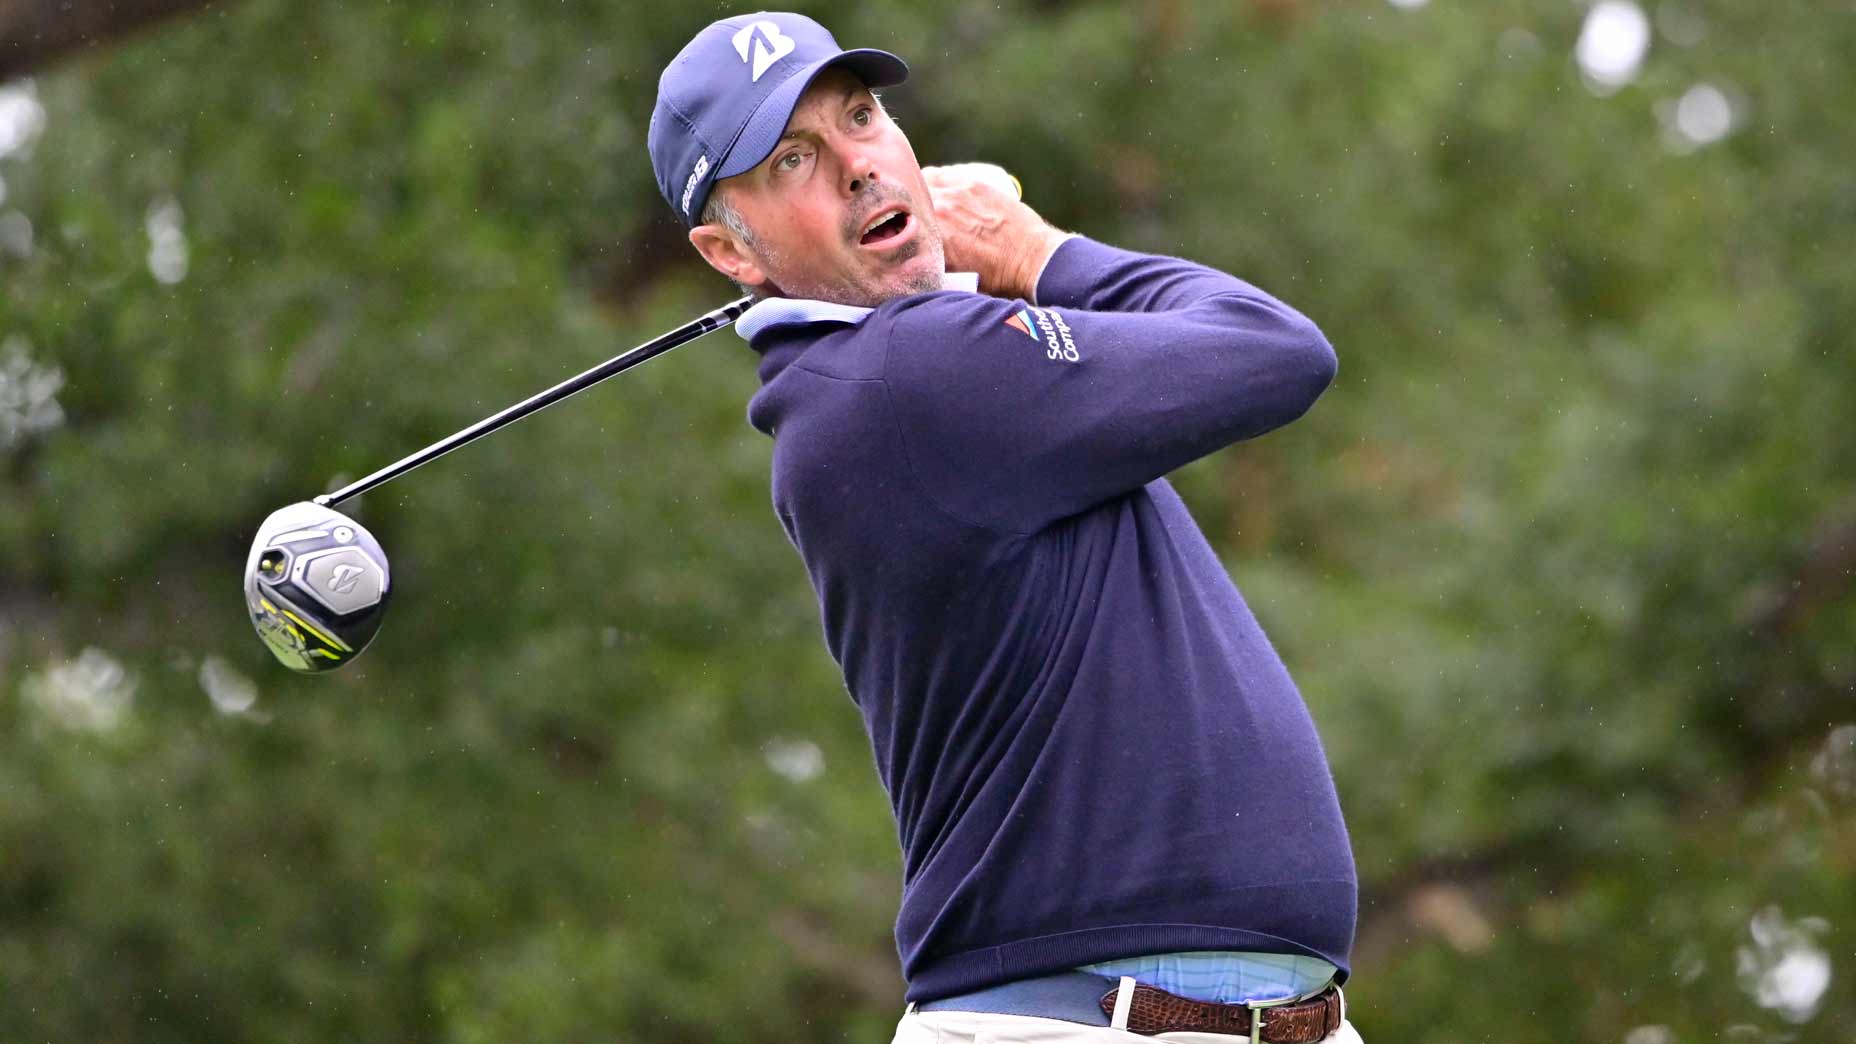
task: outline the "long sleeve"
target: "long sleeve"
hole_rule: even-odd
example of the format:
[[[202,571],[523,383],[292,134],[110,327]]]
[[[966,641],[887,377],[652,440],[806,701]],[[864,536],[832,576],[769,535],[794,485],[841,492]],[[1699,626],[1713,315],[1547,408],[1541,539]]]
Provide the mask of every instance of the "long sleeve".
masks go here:
[[[1301,416],[1331,382],[1337,368],[1333,350],[1314,324],[1282,302],[1240,279],[1184,260],[1128,252],[1077,236],[1060,245],[1040,280],[1038,296],[1048,307],[952,292],[917,298],[894,314],[884,375],[911,467],[928,492],[945,510],[972,523],[1026,533],[1139,487],[1223,446],[1268,432]]]

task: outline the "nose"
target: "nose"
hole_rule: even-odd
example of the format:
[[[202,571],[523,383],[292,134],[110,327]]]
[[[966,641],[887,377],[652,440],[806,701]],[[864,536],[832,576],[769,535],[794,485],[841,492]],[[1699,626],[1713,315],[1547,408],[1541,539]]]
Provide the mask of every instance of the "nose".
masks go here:
[[[846,197],[854,197],[879,179],[879,175],[872,161],[858,142],[840,142],[837,147]]]

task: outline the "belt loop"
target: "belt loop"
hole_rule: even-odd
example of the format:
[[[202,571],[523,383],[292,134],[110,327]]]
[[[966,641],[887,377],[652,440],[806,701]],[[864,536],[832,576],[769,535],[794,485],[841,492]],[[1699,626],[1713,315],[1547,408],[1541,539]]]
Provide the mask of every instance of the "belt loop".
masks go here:
[[[1339,1025],[1334,1028],[1336,1032],[1342,1027],[1346,1025],[1346,1003],[1343,989],[1337,984],[1335,989],[1339,1002]]]
[[[1109,1028],[1126,1032],[1132,1004],[1135,982],[1131,976],[1120,976],[1114,1010]]]

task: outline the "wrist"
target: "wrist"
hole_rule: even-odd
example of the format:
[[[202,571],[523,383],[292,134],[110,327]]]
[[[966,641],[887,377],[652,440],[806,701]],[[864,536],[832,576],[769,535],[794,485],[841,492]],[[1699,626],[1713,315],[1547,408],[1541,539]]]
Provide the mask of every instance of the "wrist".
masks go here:
[[[1007,289],[1028,302],[1036,303],[1038,283],[1057,247],[1071,235],[1042,222],[1042,227],[1022,251],[1018,252],[1018,269]]]
[[[1042,246],[1038,252],[1040,256],[1035,265],[1029,272],[1028,282],[1025,287],[1025,299],[1032,304],[1038,304],[1038,291],[1042,278],[1057,250],[1063,243],[1080,234],[1072,232],[1064,232],[1053,227],[1049,229],[1051,235],[1048,243]]]

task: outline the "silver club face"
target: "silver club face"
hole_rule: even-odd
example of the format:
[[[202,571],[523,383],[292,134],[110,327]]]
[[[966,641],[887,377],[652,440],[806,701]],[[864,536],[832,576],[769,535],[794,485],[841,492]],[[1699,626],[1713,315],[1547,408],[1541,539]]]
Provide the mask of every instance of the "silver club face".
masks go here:
[[[259,636],[283,665],[305,674],[334,670],[360,654],[378,631],[391,588],[387,557],[377,540],[364,527],[332,509],[302,501],[273,512],[259,528],[251,548],[244,579],[248,608]]]

